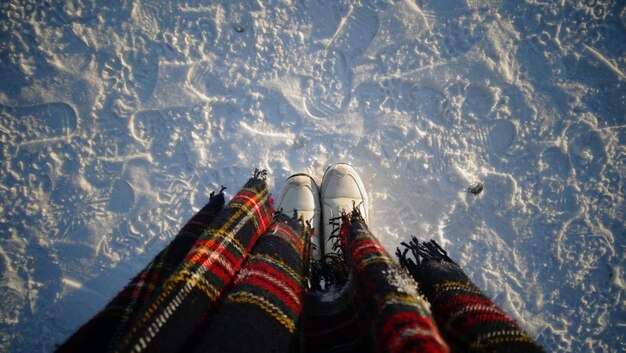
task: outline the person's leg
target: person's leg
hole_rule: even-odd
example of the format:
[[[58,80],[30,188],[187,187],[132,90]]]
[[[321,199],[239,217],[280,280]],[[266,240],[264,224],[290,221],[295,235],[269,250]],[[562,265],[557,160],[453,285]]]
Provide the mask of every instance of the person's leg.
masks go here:
[[[179,265],[199,237],[209,226],[215,217],[223,209],[225,201],[222,188],[217,195],[211,193],[209,202],[195,215],[187,222],[168,246],[164,249],[137,275],[128,284],[108,305],[85,324],[62,345],[58,348],[58,352],[84,351],[97,352],[104,352],[112,342],[117,342],[128,329],[128,327],[141,311],[145,309],[154,297],[154,291],[161,286]]]
[[[308,230],[301,222],[279,213],[268,231],[261,236],[235,279],[232,289],[226,293],[218,311],[210,318],[210,322],[194,349],[195,352],[298,352],[300,346],[298,327],[303,308],[303,297],[308,284],[306,257]]]
[[[461,351],[470,352],[543,352],[542,348],[532,341],[519,325],[489,299],[479,288],[474,285],[463,271],[436,242],[421,242],[414,238],[408,243],[402,243],[402,249],[397,248],[397,255],[402,266],[408,270],[413,277],[419,284],[421,290],[431,304],[431,308],[437,323],[448,340]],[[410,251],[413,259],[407,256]]]
[[[375,335],[375,352],[448,352],[448,346],[442,337],[429,308],[429,304],[419,293],[416,284],[408,274],[400,268],[369,230],[359,211],[355,209],[350,215],[344,215],[340,232],[341,243],[347,261],[356,274],[359,293],[369,314],[373,331]]]
[[[308,286],[308,276],[311,247],[310,239],[311,229],[307,224],[319,223],[319,201],[317,185],[308,175],[297,174],[289,178],[284,185],[276,203],[277,214],[272,225],[259,239],[238,274],[230,291],[224,294],[224,300],[206,328],[200,335],[200,342],[193,348],[197,352],[298,352],[300,347],[298,326],[303,307],[303,298]]]
[[[414,281],[392,259],[366,226],[368,200],[366,191],[360,178],[353,168],[343,163],[329,168],[322,183],[323,220],[334,226],[326,228],[326,234],[338,234],[340,247],[344,257],[356,277],[357,289],[370,323],[375,352],[448,352],[448,347],[442,338],[430,312],[428,304],[418,293]],[[330,251],[336,250],[336,246],[330,246],[324,247]],[[341,216],[340,222],[334,222],[332,218]],[[334,240],[328,236],[327,242]]]
[[[133,317],[132,323],[120,339],[109,342],[109,351],[153,352],[157,351],[178,352],[210,313],[226,288],[231,285],[236,273],[261,234],[265,232],[272,222],[273,208],[265,180],[265,172],[257,172],[215,218],[208,228],[202,232],[180,264],[154,293],[148,305]]]

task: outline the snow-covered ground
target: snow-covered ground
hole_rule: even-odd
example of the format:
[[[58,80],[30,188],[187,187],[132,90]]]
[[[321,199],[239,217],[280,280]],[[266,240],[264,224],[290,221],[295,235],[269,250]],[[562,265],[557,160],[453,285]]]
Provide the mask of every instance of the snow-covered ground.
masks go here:
[[[25,352],[51,351],[99,309],[174,236],[178,228],[208,200],[208,194],[223,184],[231,196],[257,167],[269,169],[271,189],[277,194],[286,176],[304,171],[320,179],[327,164],[345,160],[358,169],[370,193],[373,231],[389,251],[410,235],[439,240],[477,283],[552,352],[623,352],[626,348],[626,187],[626,2],[619,0],[342,0],[183,1],[141,0],[3,0],[0,4],[0,275],[0,351]],[[467,193],[467,187],[480,180],[486,188],[478,197]]]

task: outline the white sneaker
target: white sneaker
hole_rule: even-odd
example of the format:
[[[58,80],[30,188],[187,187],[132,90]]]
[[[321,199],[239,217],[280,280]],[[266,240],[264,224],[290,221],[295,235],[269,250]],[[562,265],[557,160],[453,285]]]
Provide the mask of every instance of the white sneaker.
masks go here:
[[[321,197],[322,211],[324,254],[337,253],[338,234],[341,212],[350,213],[356,205],[367,224],[368,218],[369,202],[365,188],[361,179],[354,168],[347,164],[341,163],[330,166],[326,171],[323,178],[321,189]]]
[[[289,177],[286,181],[277,200],[275,207],[276,210],[281,210],[290,217],[295,209],[298,217],[302,216],[305,221],[309,221],[314,232],[311,239],[313,244],[311,256],[313,260],[320,260],[322,256],[322,251],[320,237],[320,207],[319,190],[316,183],[309,175],[303,174],[296,174]]]

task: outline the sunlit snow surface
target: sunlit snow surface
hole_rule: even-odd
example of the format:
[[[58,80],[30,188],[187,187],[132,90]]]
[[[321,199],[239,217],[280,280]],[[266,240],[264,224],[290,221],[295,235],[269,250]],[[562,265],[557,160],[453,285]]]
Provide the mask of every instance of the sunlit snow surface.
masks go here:
[[[360,173],[371,197],[371,228],[389,252],[410,235],[438,240],[478,284],[550,351],[585,352],[621,352],[626,350],[626,282],[625,277],[626,193],[626,6],[624,1],[579,0],[251,1],[117,1],[3,0],[0,4],[0,272],[0,351],[27,352],[50,351],[96,312],[175,235],[178,228],[209,199],[207,194],[225,184],[231,196],[258,167],[270,170],[270,185],[275,195],[288,175],[305,171],[320,180],[327,164],[349,161]],[[485,185],[478,197],[466,192],[476,181]]]

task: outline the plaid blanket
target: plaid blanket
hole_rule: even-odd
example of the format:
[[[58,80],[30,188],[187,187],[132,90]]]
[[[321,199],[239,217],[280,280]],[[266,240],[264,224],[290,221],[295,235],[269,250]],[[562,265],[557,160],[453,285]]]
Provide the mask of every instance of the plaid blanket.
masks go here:
[[[254,175],[224,208],[223,192],[212,198],[207,206],[191,219],[167,248],[143,271],[137,276],[98,314],[58,348],[58,352],[94,351],[119,352],[141,352],[148,351],[175,352],[180,351],[198,328],[202,326],[223,292],[230,286],[235,275],[260,235],[266,231],[272,222],[273,208],[265,180],[265,172],[256,171]]]
[[[303,298],[307,281],[305,248],[309,245],[306,241],[308,229],[294,219],[279,213],[267,232],[261,236],[237,275],[232,288],[225,296],[219,311],[211,318],[211,322],[201,336],[201,340],[194,348],[194,352],[299,352],[298,322],[303,308]]]
[[[61,352],[87,351],[96,353],[114,349],[115,345],[128,330],[132,320],[152,302],[155,290],[161,287],[165,281],[180,264],[200,235],[206,230],[218,213],[222,211],[225,201],[223,192],[225,188],[222,188],[218,194],[212,193],[209,201],[197,214],[192,217],[169,244],[140,272],[129,283],[108,305],[83,326],[61,346],[56,351]]]
[[[414,239],[397,250],[400,265],[396,263],[371,233],[357,209],[342,216],[339,237],[341,254],[322,263],[311,263],[311,228],[301,220],[274,211],[265,180],[265,172],[257,172],[225,207],[223,188],[217,195],[212,194],[208,204],[185,225],[171,243],[100,312],[58,348],[58,352],[409,352],[543,352],[521,328],[479,290],[435,242],[423,243]],[[321,278],[316,271],[321,268],[334,272],[325,285],[310,282]]]
[[[398,247],[397,254],[400,262],[420,285],[420,289],[430,303],[436,322],[442,329],[447,340],[457,351],[470,352],[513,352],[543,352],[542,348],[535,343],[513,319],[497,306],[477,287],[472,283],[463,271],[436,242],[421,242],[414,237],[409,243],[402,243],[402,250]],[[413,259],[407,256],[408,251],[413,255]]]
[[[150,352],[164,351],[171,352],[179,351],[192,336],[196,328],[200,326],[211,311],[225,289],[232,284],[232,280],[261,234],[265,232],[271,223],[273,208],[263,173],[255,171],[255,176],[248,181],[242,190],[238,192],[195,243],[179,266],[158,290],[150,306],[142,312],[123,338],[116,346],[115,351]]]
[[[398,352],[448,352],[448,347],[441,335],[430,312],[429,305],[419,293],[416,285],[407,274],[391,258],[387,252],[370,232],[356,208],[350,216],[344,214],[340,236],[341,245],[347,261],[357,276],[358,289],[367,313],[374,339],[374,351],[379,352],[400,353]]]

